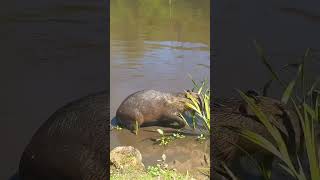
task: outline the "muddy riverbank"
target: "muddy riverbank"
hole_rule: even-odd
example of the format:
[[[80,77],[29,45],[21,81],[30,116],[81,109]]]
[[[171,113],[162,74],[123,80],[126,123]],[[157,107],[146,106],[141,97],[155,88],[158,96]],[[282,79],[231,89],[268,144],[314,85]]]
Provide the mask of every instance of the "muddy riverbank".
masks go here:
[[[125,129],[119,130],[115,129],[111,130],[110,134],[111,138],[116,140],[110,142],[110,151],[116,147],[121,146],[131,146],[137,149],[141,152],[142,157],[142,161],[146,166],[151,166],[157,164],[161,158],[164,153],[166,156],[166,163],[171,167],[177,169],[178,172],[183,173],[187,173],[187,171],[192,174],[199,177],[205,178],[201,172],[201,168],[207,168],[210,161],[209,157],[210,149],[209,140],[200,143],[197,139],[199,133],[189,129],[181,132],[182,135],[185,135],[185,138],[177,139],[170,142],[165,146],[158,144],[155,140],[161,137],[157,130],[159,128],[163,129],[166,134],[178,133],[175,129],[154,126],[152,127],[144,127],[139,130],[139,135],[135,135],[129,131]]]

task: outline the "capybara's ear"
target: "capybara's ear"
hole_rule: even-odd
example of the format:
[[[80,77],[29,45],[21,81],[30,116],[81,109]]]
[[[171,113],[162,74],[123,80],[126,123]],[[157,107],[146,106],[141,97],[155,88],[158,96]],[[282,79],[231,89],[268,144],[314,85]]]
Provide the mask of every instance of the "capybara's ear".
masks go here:
[[[192,93],[192,91],[188,89],[189,90],[185,90],[190,93],[191,91]]]

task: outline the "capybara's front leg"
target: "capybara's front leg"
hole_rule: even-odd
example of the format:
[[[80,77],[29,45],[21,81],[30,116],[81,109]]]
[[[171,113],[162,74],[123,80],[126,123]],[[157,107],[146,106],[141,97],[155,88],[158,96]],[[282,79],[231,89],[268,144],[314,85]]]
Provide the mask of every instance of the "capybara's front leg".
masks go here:
[[[134,131],[135,135],[138,135],[138,131],[140,126],[139,123],[138,119],[137,121],[136,119],[134,127]]]
[[[186,126],[186,122],[180,117],[179,118],[179,113],[177,112],[173,112],[175,113],[171,113],[165,116],[167,117],[165,118],[169,119],[174,122],[177,122],[178,124],[177,128],[180,129],[185,127]]]
[[[144,119],[143,115],[139,112],[136,112],[134,118],[133,127],[132,132],[136,135],[138,135],[138,132],[141,124],[143,124],[144,120]]]

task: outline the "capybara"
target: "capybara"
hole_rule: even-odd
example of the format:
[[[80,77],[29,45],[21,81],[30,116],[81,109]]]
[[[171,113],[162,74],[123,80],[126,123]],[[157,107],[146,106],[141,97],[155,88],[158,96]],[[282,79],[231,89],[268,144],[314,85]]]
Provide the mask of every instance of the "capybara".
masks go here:
[[[182,113],[188,110],[188,109],[185,103],[191,101],[186,97],[188,93],[197,99],[199,99],[196,93],[190,91],[177,93],[170,93],[162,92],[154,90],[143,90],[134,93],[128,96],[121,104],[117,110],[116,117],[119,121],[121,125],[137,133],[139,127],[142,125],[167,123],[167,124],[175,122],[178,123],[178,128],[182,128],[185,127],[186,123],[180,116],[179,118],[179,113]]]

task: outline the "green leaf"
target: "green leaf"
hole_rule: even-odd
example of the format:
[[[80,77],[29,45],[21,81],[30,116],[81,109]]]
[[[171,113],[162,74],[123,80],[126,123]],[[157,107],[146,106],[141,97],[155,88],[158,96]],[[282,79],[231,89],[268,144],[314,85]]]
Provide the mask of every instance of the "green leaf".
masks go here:
[[[199,104],[200,103],[194,96],[193,97],[191,93],[187,92],[185,93],[187,93],[187,97],[191,100],[193,100],[191,101],[195,104]]]
[[[187,126],[190,127],[189,124],[185,118],[180,112],[179,115],[184,121]]]
[[[290,83],[287,87],[281,99],[281,101],[282,103],[287,104],[288,101],[290,97],[293,90],[293,88],[295,84],[295,80],[291,81]]]
[[[188,74],[189,78],[190,78],[194,85],[197,89],[199,88],[198,84],[195,82],[190,74]]]
[[[269,120],[266,116],[249,97],[242,92],[238,90],[238,91],[243,99],[247,102],[250,108],[255,114],[258,118],[258,119],[267,129],[276,141],[282,139],[280,132],[274,127],[273,126]]]
[[[283,84],[278,75],[273,69],[271,65],[269,64],[268,59],[265,54],[264,50],[256,40],[254,40],[254,45],[260,58],[261,59],[263,64],[267,67],[267,69],[271,72],[273,79],[275,79],[280,82],[281,85],[283,85]]]
[[[282,103],[287,104],[288,101],[291,96],[291,95],[293,91],[293,89],[299,76],[300,76],[300,74],[303,69],[303,65],[299,65],[299,68],[295,79],[291,81],[287,87],[286,86],[286,90],[285,90],[281,100]]]
[[[315,119],[316,117],[316,113],[308,104],[304,103],[303,104],[304,109],[305,108],[307,113],[313,118],[311,119]]]
[[[311,178],[312,180],[316,180],[320,179],[320,174],[318,161],[316,151],[317,148],[315,144],[314,134],[313,123],[314,122],[310,121],[307,113],[307,107],[304,103],[303,105],[304,115],[305,126],[303,129],[304,134],[305,138],[305,142],[307,153],[308,159],[309,159]]]
[[[229,142],[231,144],[237,148],[242,152],[248,157],[249,157],[249,158],[253,164],[255,166],[259,169],[260,173],[260,174],[264,175],[264,174],[263,170],[264,171],[261,164],[259,163],[258,162],[250,153],[240,146],[235,143]],[[265,177],[263,177],[266,179],[269,179]]]
[[[201,111],[199,105],[199,101],[194,98],[191,94],[187,92],[187,97],[193,102],[193,106],[192,104],[193,107],[194,105],[197,110],[197,113],[199,111],[200,112]]]
[[[293,172],[286,166],[280,163],[279,162],[279,166],[287,172],[292,176],[294,177],[295,176]]]
[[[320,103],[319,105],[320,101],[320,96],[318,93],[317,95],[315,105],[315,118],[316,116],[315,120],[316,118],[316,123],[319,123],[320,121],[320,113],[319,115],[320,111]]]
[[[201,93],[205,85],[204,83],[206,82],[202,82],[202,84],[199,89],[198,92],[198,94],[202,94]]]
[[[238,131],[240,135],[255,143],[265,149],[281,159],[282,159],[281,153],[277,150],[277,149],[271,142],[267,140],[262,136],[249,130],[244,129],[240,129],[242,130]]]
[[[301,66],[301,68],[299,67],[298,73],[299,73],[303,74],[301,76],[301,86],[302,86],[301,88],[302,92],[303,102],[305,102],[305,96],[306,98],[305,93],[305,62],[309,56],[310,54],[310,48],[307,48],[307,49],[303,58],[302,62],[300,66]]]
[[[311,96],[315,89],[319,83],[320,82],[320,78],[317,78],[316,80],[312,85],[310,89],[307,94],[307,95]]]
[[[230,176],[232,180],[238,180],[231,170],[230,170],[224,162],[221,162],[221,163],[223,167],[226,171],[229,176]]]
[[[303,170],[302,165],[298,156],[297,154],[296,157],[296,158],[298,162],[299,168],[299,173],[301,177],[301,178],[298,179],[306,179],[306,177]]]
[[[188,107],[200,114],[201,114],[200,110],[196,107],[193,105],[189,103],[185,103]]]
[[[204,101],[205,106],[205,110],[207,119],[211,120],[210,119],[210,99],[205,98],[205,103]]]

